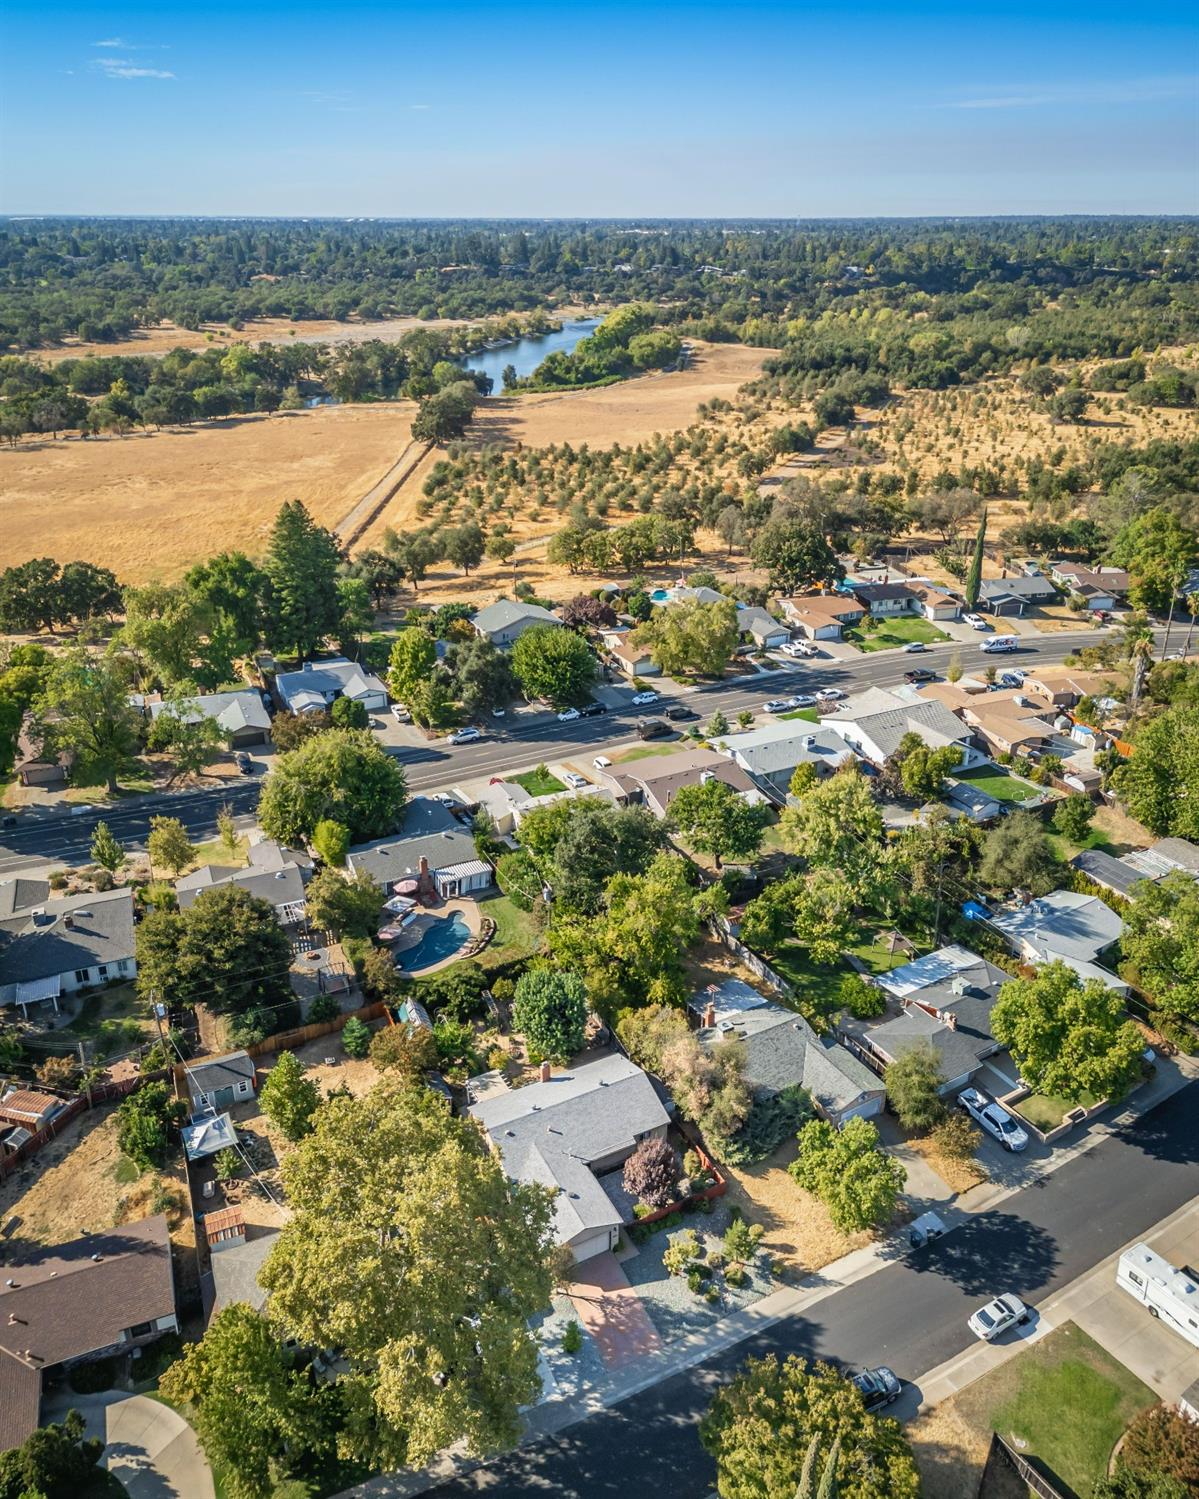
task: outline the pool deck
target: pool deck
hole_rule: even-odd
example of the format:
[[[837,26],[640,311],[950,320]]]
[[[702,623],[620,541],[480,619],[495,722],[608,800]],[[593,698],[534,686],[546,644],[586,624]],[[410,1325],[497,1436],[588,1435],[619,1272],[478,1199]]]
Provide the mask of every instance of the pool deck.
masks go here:
[[[481,928],[481,914],[477,902],[469,898],[457,897],[442,902],[432,907],[422,907],[417,921],[413,923],[423,934],[427,922],[425,918],[450,919],[456,913],[460,915],[469,929],[471,938],[478,936]],[[456,953],[421,968],[401,970],[405,976],[426,976],[448,967],[460,960],[461,949]],[[406,949],[397,945],[395,949],[398,957]],[[464,940],[463,947],[468,944]]]

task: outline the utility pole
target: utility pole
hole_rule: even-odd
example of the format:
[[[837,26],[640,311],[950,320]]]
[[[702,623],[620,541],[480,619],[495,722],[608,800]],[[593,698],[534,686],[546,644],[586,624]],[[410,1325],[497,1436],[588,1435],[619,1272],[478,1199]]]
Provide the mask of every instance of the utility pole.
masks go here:
[[[163,1020],[164,1007],[159,999],[159,991],[154,990],[151,997],[152,1001],[151,1006],[163,1050],[171,1076],[176,1099],[181,1099],[178,1075],[178,1066],[173,1056],[168,1034],[164,1031]]]
[[[85,1092],[89,1109],[93,1106],[91,1082],[85,1054],[85,1043],[81,1040],[78,1044],[78,1052]]]

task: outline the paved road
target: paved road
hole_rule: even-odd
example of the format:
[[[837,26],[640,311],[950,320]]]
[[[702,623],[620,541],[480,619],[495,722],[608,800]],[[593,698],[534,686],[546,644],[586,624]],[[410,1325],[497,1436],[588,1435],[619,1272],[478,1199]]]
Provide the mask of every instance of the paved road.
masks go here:
[[[1193,1124],[1199,1084],[1192,1084],[1128,1126],[1059,1169],[1041,1185],[1030,1186],[923,1251],[909,1252],[882,1270],[786,1319],[751,1340],[597,1413],[563,1432],[426,1491],[439,1496],[553,1494],[561,1499],[597,1499],[636,1492],[702,1499],[714,1488],[714,1470],[696,1436],[696,1425],[717,1385],[749,1356],[795,1354],[828,1357],[847,1365],[887,1362],[902,1376],[917,1377],[972,1345],[965,1318],[978,1304],[1000,1290],[1013,1289],[1035,1305],[1199,1194],[1199,1133]]]
[[[11,877],[22,869],[53,862],[86,863],[95,823],[103,818],[126,847],[143,848],[152,814],[179,817],[197,842],[216,837],[216,813],[225,802],[245,821],[251,821],[259,790],[256,778],[221,787],[141,799],[127,806],[72,814],[19,813],[17,827],[0,829],[0,877]],[[718,709],[730,717],[745,708],[759,708],[769,698],[831,685],[852,693],[870,685],[893,686],[916,664],[943,671],[956,653],[967,670],[1059,661],[1073,650],[1111,638],[1110,629],[1023,639],[1019,653],[984,658],[969,641],[930,648],[920,655],[897,652],[868,653],[849,661],[818,659],[762,677],[751,683],[703,687],[685,697],[706,719]],[[393,751],[406,768],[411,791],[426,791],[548,760],[595,755],[607,744],[632,737],[637,717],[646,712],[628,706],[596,718],[563,724],[552,718],[498,732],[479,743],[454,747],[442,743]]]

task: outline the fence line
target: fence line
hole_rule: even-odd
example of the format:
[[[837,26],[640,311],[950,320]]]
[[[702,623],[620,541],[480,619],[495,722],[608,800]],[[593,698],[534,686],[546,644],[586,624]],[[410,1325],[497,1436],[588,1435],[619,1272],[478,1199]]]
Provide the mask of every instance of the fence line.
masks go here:
[[[990,1492],[988,1481],[999,1466],[1005,1466],[1016,1473],[1038,1499],[1067,1499],[1067,1493],[1055,1485],[1048,1477],[1008,1444],[1004,1438],[997,1433],[992,1433],[992,1440],[979,1491],[980,1497]]]

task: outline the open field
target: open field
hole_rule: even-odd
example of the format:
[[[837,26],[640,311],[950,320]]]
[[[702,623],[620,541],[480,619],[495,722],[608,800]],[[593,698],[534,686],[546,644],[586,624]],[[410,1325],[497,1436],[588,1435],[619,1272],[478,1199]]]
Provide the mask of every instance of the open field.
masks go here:
[[[63,562],[80,557],[112,568],[124,583],[173,579],[194,562],[228,547],[259,554],[279,505],[287,499],[302,499],[319,522],[333,527],[389,467],[409,440],[414,403],[398,403],[323,408],[268,417],[232,418],[204,426],[121,438],[49,441],[0,453],[0,567],[38,556],[51,556]]]

